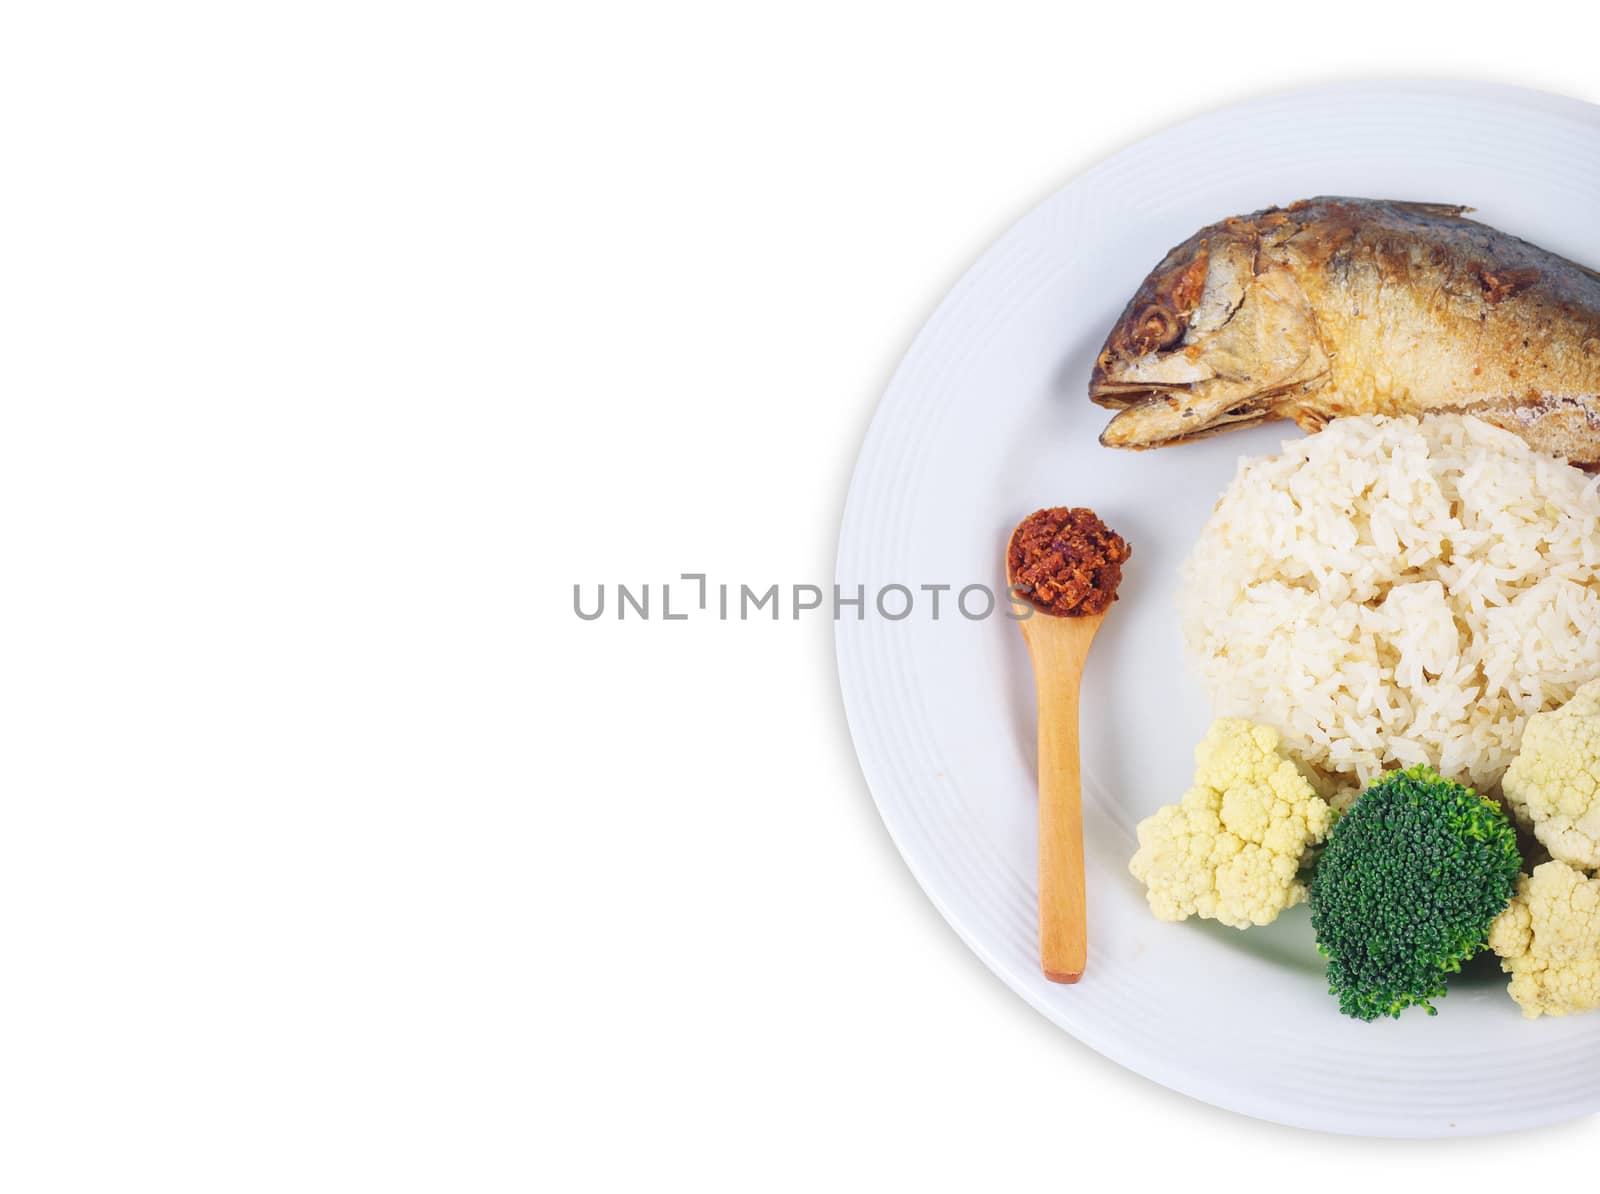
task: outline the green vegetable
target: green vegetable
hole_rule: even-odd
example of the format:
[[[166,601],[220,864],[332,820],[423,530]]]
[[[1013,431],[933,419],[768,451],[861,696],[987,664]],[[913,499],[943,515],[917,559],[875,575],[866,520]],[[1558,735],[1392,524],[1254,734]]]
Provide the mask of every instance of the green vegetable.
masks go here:
[[[1365,1021],[1400,1014],[1406,1007],[1421,1006],[1436,1014],[1430,1000],[1446,994],[1445,978],[1485,946],[1489,927],[1513,895],[1521,863],[1512,824],[1496,803],[1442,777],[1432,767],[1418,766],[1386,775],[1370,787],[1334,826],[1311,885],[1310,906],[1319,952],[1328,960],[1327,977],[1344,1013]]]

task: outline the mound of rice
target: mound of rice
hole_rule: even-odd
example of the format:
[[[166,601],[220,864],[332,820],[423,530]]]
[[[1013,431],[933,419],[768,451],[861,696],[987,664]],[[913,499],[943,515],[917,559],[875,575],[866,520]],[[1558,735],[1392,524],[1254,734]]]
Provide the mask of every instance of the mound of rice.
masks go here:
[[[1209,687],[1217,715],[1243,717],[1278,728],[1289,752],[1317,773],[1329,793],[1365,784],[1385,768],[1428,762],[1447,775],[1492,793],[1515,755],[1527,717],[1563,704],[1581,684],[1600,675],[1600,480],[1531,449],[1519,438],[1470,416],[1344,418],[1313,435],[1288,442],[1278,456],[1243,461],[1184,566],[1178,606],[1189,653]]]

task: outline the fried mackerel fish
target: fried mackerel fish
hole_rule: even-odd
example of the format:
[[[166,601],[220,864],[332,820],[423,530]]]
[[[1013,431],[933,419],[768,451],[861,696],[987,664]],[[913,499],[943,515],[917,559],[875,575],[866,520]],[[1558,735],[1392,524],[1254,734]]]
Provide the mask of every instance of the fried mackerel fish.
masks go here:
[[[1288,418],[1312,432],[1339,415],[1470,414],[1517,434],[1534,447],[1587,466],[1600,465],[1600,274],[1465,216],[1461,206],[1322,196],[1229,219],[1202,229],[1170,252],[1141,285],[1102,347],[1088,387],[1092,401],[1119,411],[1100,436],[1106,446],[1139,449],[1168,445],[1263,421]]]

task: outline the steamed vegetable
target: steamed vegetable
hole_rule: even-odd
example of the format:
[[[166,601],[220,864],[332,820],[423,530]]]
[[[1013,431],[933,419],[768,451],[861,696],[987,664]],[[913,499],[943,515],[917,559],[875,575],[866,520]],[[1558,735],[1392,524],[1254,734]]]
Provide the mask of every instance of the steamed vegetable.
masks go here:
[[[1516,815],[1556,859],[1589,869],[1600,867],[1600,680],[1585,685],[1560,709],[1529,718],[1519,753],[1503,777],[1502,788]]]
[[[1298,874],[1309,849],[1327,837],[1332,812],[1292,761],[1280,752],[1277,732],[1237,718],[1216,721],[1196,751],[1195,782],[1179,803],[1162,808],[1138,826],[1139,849],[1129,864],[1131,873],[1147,885],[1149,906],[1159,919],[1177,922],[1195,914],[1237,928],[1270,923],[1283,909],[1306,900],[1307,888]]]
[[[1369,788],[1334,827],[1310,888],[1311,914],[1319,951],[1327,960],[1327,978],[1344,1014],[1368,1021],[1419,1005],[1435,1013],[1431,1000],[1446,994],[1446,978],[1486,945],[1489,927],[1512,897],[1521,863],[1511,821],[1496,803],[1442,777],[1429,766],[1389,773]]]
[[[1502,970],[1511,975],[1508,991],[1530,1020],[1545,1014],[1556,1016],[1600,1008],[1600,878],[1589,878],[1565,862],[1551,861],[1536,867],[1530,875],[1521,875],[1515,897],[1490,928],[1489,945],[1501,959]]]

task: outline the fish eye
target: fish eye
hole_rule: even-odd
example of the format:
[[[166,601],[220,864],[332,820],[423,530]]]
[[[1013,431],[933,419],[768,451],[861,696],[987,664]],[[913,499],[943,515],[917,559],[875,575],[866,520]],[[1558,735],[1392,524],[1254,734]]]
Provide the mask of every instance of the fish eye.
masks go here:
[[[1180,336],[1182,329],[1181,322],[1175,314],[1159,305],[1150,305],[1138,316],[1133,329],[1132,342],[1136,352],[1145,353],[1171,346]]]

